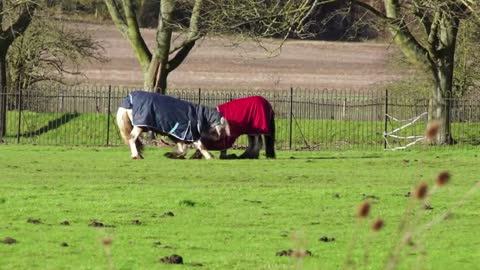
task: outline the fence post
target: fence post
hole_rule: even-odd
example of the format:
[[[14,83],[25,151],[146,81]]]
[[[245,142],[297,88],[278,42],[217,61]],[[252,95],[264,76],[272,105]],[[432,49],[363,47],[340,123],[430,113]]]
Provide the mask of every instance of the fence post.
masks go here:
[[[201,105],[201,88],[199,88],[198,91],[198,105]]]
[[[388,89],[386,89],[385,92],[385,108],[384,125],[384,136],[387,132],[388,111]],[[384,137],[384,149],[384,151],[387,147],[387,143]]]
[[[111,108],[111,85],[109,85],[108,96],[108,100],[107,117],[107,136],[106,143],[107,147],[109,144],[110,130],[110,126]]]
[[[292,146],[293,122],[293,87],[291,87],[290,90],[290,107],[289,124],[289,150],[292,150]]]
[[[23,90],[19,89],[18,96],[18,108],[19,114],[18,119],[17,136],[17,144],[21,143],[20,142],[21,126],[22,104],[22,91]]]

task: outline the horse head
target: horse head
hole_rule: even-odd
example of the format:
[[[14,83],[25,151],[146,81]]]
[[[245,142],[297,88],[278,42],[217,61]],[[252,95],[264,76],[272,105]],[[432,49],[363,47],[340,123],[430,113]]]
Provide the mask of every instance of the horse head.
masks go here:
[[[228,121],[222,116],[219,123],[217,123],[214,127],[217,133],[217,135],[221,138],[225,136],[230,136],[230,127]]]
[[[228,121],[222,116],[219,120],[211,124],[209,130],[201,135],[203,139],[206,139],[212,141],[216,141],[220,139],[225,137],[230,136],[230,127]]]

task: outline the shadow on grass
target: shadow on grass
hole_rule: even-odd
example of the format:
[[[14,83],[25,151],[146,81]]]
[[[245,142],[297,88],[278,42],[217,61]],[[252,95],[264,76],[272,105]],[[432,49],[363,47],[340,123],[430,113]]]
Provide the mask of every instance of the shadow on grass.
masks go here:
[[[381,155],[366,155],[362,156],[339,156],[341,157],[335,156],[321,156],[323,157],[316,156],[315,157],[309,156],[303,156],[297,157],[293,156],[287,157],[278,157],[274,159],[269,159],[272,160],[338,160],[359,159],[366,159],[379,158],[383,158],[383,156]],[[221,160],[229,160],[233,161],[248,160],[257,160],[259,159],[238,158],[231,157],[227,158],[220,158],[217,156],[214,158]],[[266,159],[263,155],[260,159]]]
[[[25,132],[19,136],[26,137],[31,137],[40,135],[54,129],[56,129],[61,126],[80,116],[80,114],[78,113],[67,113],[56,119],[50,121],[45,125],[34,131]]]
[[[336,157],[332,156],[316,157],[293,157],[293,156],[286,158],[277,158],[280,159],[301,160],[334,160],[353,159],[365,159],[378,158],[382,158],[382,156],[380,155],[367,155],[363,156],[348,156]]]

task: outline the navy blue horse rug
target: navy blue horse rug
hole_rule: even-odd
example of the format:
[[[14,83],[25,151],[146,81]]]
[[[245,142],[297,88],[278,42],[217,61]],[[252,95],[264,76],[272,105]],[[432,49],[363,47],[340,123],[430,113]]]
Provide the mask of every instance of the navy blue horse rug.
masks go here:
[[[124,100],[121,107],[128,109],[132,109],[132,121],[134,126],[142,127],[157,132],[172,136],[182,141],[191,142],[199,140],[202,133],[209,131],[211,127],[221,124],[222,114],[217,111],[176,98],[161,94],[143,91],[133,91]]]

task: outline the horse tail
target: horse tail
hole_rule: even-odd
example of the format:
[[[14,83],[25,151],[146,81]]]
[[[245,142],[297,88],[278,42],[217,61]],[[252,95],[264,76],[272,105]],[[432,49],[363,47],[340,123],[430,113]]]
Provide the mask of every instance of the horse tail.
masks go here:
[[[265,139],[265,145],[266,157],[269,158],[275,158],[275,119],[273,111],[272,110],[271,115],[271,116],[269,120],[268,125],[270,131],[270,135],[264,135]]]
[[[133,124],[128,114],[128,110],[122,107],[119,107],[116,118],[118,127],[119,127],[120,133],[122,139],[126,145],[129,145],[129,139],[131,135],[131,133],[133,129]],[[144,149],[144,145],[143,144],[139,138],[135,141],[136,148],[140,154],[142,153]]]

